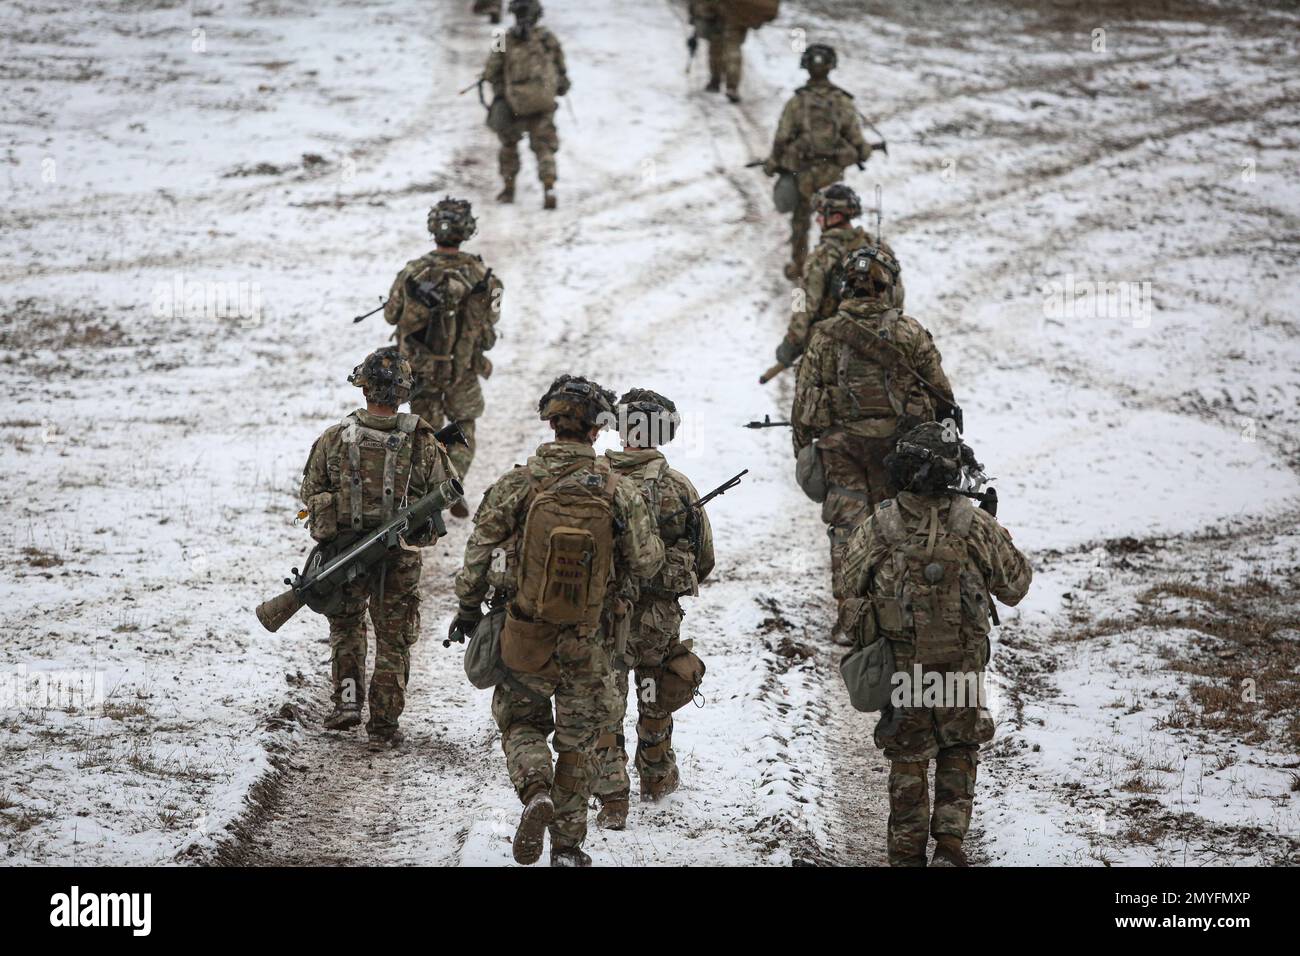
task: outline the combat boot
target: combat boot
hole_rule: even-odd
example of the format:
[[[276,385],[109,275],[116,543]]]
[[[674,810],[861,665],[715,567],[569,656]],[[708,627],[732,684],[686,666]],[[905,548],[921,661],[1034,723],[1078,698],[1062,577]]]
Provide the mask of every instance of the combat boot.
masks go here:
[[[531,865],[540,858],[543,846],[543,838],[547,828],[554,818],[555,808],[549,791],[539,788],[526,802],[514,839],[512,850],[514,860],[521,865]]]
[[[734,104],[741,102],[741,95],[736,91],[732,90],[728,90],[726,94],[728,100]]]
[[[803,265],[801,262],[793,261],[784,266],[784,274],[787,279],[793,281],[797,281],[802,277],[803,269]]]
[[[721,89],[721,83],[720,78],[713,76],[709,81],[705,88],[705,92],[719,92]]]
[[[629,800],[627,795],[617,797],[601,798],[601,808],[597,817],[597,826],[603,829],[620,831],[625,829],[629,806]]]
[[[362,721],[360,706],[355,704],[338,704],[332,713],[323,720],[323,727],[327,730],[346,730],[358,726]]]
[[[557,200],[554,189],[551,185],[544,188],[544,197],[543,208],[547,210],[553,210],[557,208]]]
[[[513,203],[515,199],[515,185],[514,180],[506,180],[503,188],[496,198],[499,203],[508,204]]]
[[[404,740],[404,735],[400,729],[395,728],[390,731],[371,731],[368,735],[368,746],[370,751],[375,752],[399,748]]]
[[[641,800],[657,801],[663,799],[677,790],[680,782],[679,773],[675,765],[668,774],[657,778],[641,777]]]
[[[558,849],[552,849],[549,864],[553,867],[590,867],[592,863],[592,858],[578,847],[567,847]]]
[[[936,847],[929,865],[936,867],[966,867],[970,865],[963,851],[961,838],[950,835],[941,835],[936,838]]]

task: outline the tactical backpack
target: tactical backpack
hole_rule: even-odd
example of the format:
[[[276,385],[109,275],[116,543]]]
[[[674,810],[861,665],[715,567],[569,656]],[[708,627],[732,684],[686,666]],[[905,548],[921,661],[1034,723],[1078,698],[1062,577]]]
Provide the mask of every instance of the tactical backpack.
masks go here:
[[[560,474],[539,481],[530,474],[531,498],[518,547],[517,587],[501,637],[503,662],[513,670],[535,673],[543,669],[553,654],[561,629],[570,628],[589,633],[600,625],[607,592],[614,575],[614,491],[619,477],[602,458],[592,463],[582,459]]]
[[[520,39],[513,32],[507,33],[504,68],[504,95],[511,110],[517,117],[528,117],[555,111],[559,79],[552,53],[542,29],[534,29],[526,39]]]
[[[811,161],[820,161],[843,165],[837,155],[844,146],[849,145],[843,134],[839,119],[836,98],[844,94],[835,87],[816,86],[803,88],[799,94],[800,112],[800,128],[796,144],[802,164]]]
[[[724,21],[730,25],[754,29],[772,21],[777,17],[779,10],[779,0],[723,0],[722,11]]]
[[[440,261],[441,257],[431,257],[407,278],[405,302],[398,331],[401,351],[412,363],[420,389],[442,389],[451,384],[456,372],[455,361],[457,345],[466,331],[470,318],[464,309],[472,295],[486,288],[484,281],[476,282],[463,263]]]
[[[952,496],[946,521],[939,519],[938,500],[931,500],[919,526],[910,531],[901,509],[894,500],[883,501],[873,517],[892,551],[884,563],[873,572],[872,596],[876,621],[883,636],[914,642],[914,661],[923,664],[961,661],[967,654],[962,639],[963,620],[980,636],[988,634],[987,595],[977,573],[970,570],[969,539],[976,508],[966,497]]]
[[[695,517],[692,511],[687,514],[688,532],[687,537],[671,542],[665,541],[665,559],[661,569],[647,586],[650,591],[677,597],[698,594],[698,578],[696,572],[697,546],[693,539],[691,524]],[[666,459],[658,458],[650,461],[644,468],[627,474],[638,484],[652,516],[659,517],[662,496],[660,485],[664,474],[669,468]],[[683,505],[689,505],[690,501],[684,501]]]
[[[836,385],[827,388],[831,420],[842,423],[865,419],[922,413],[925,409],[915,406],[912,400],[913,377],[909,366],[902,362],[893,345],[897,323],[902,314],[892,307],[866,320],[850,317],[831,321],[823,328],[837,344],[836,361]]]

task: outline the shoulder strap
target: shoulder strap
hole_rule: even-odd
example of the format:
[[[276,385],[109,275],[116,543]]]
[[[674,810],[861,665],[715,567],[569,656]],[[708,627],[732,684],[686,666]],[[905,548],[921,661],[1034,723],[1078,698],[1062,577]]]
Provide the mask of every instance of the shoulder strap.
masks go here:
[[[880,503],[875,514],[877,525],[891,546],[896,547],[906,541],[908,534],[906,526],[902,517],[901,509],[893,499],[888,499]]]
[[[956,495],[951,498],[947,531],[956,537],[964,539],[969,536],[974,520],[976,508],[969,499],[964,496]]]

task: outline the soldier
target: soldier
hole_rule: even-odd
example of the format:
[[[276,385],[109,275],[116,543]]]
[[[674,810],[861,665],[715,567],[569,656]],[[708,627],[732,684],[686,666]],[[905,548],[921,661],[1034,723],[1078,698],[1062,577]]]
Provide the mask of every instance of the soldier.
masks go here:
[[[800,65],[810,73],[810,81],[798,90],[785,106],[774,139],[771,153],[763,167],[768,176],[784,173],[794,174],[797,195],[791,221],[792,260],[785,269],[786,278],[796,280],[802,275],[807,252],[812,210],[812,197],[819,189],[842,180],[844,171],[851,164],[864,164],[878,145],[865,143],[852,95],[829,82],[828,75],[838,62],[835,51],[826,44],[811,44],[803,53]]]
[[[362,389],[367,404],[325,431],[314,443],[303,473],[300,496],[309,514],[312,537],[337,553],[363,533],[384,523],[398,510],[458,475],[431,426],[415,414],[396,412],[414,384],[411,366],[394,347],[374,351],[347,379]],[[403,710],[410,663],[410,649],[419,637],[421,555],[418,550],[400,550],[365,577],[345,585],[342,608],[329,617],[334,709],[323,723],[328,730],[346,730],[361,723],[367,643],[364,617],[368,603],[376,643],[375,664],[369,691],[370,712],[366,727],[372,751],[400,745],[402,736],[397,723]],[[432,529],[406,539],[417,547],[432,544]]]
[[[525,134],[536,157],[539,177],[544,190],[544,209],[555,209],[556,153],[560,145],[554,121],[557,97],[565,95],[571,88],[560,43],[548,29],[536,24],[543,12],[539,0],[511,0],[509,8],[517,23],[505,35],[503,45],[489,54],[483,76],[493,87],[494,103],[488,117],[500,139],[499,166],[504,185],[497,199],[505,203],[514,202],[516,178],[521,168],[517,145]],[[504,101],[507,115],[498,125],[492,118],[492,113],[501,111],[500,101]]]
[[[436,243],[435,250],[407,263],[395,279],[383,310],[386,321],[395,326],[400,350],[413,367],[417,383],[410,397],[411,411],[438,429],[448,420],[459,422],[467,444],[455,444],[449,454],[462,479],[470,468],[476,447],[475,420],[484,413],[484,400],[479,378],[489,378],[493,365],[484,353],[494,346],[503,284],[483,263],[479,256],[461,251],[460,246],[477,232],[470,202],[446,197],[430,210],[426,224]],[[461,500],[449,510],[458,517],[468,517],[468,508]]]
[[[527,866],[541,857],[543,833],[550,824],[552,865],[589,866],[590,858],[581,849],[587,831],[587,802],[593,785],[595,746],[616,708],[617,684],[610,664],[619,594],[631,578],[654,578],[664,560],[663,548],[645,501],[634,482],[621,478],[591,446],[613,415],[614,394],[583,378],[562,374],[539,400],[539,414],[554,429],[555,441],[541,445],[525,466],[516,466],[488,489],[477,511],[456,585],[461,610],[448,631],[452,640],[461,640],[478,625],[490,587],[493,605],[509,607],[501,637],[502,659],[512,675],[495,689],[492,710],[499,728],[510,778],[524,806],[512,849],[515,861]],[[551,626],[542,608],[544,602],[576,601],[579,594],[598,599],[593,624]],[[589,541],[570,561],[564,557],[568,541],[577,537]],[[554,769],[546,738],[552,734],[556,757]],[[546,581],[539,597],[530,581]]]
[[[814,196],[813,206],[821,233],[819,243],[805,263],[801,292],[784,340],[777,348],[776,361],[786,366],[792,366],[807,346],[812,324],[835,314],[840,302],[840,284],[843,278],[842,263],[848,254],[866,245],[875,245],[897,260],[888,242],[874,240],[862,227],[851,224],[862,212],[861,201],[856,193],[842,182],[820,189]],[[904,306],[904,291],[901,275],[893,288],[892,305],[901,310]]]
[[[501,0],[474,0],[472,8],[472,12],[478,14],[486,14],[492,24],[498,24],[501,19]]]
[[[691,0],[689,12],[694,32],[692,40],[704,39],[708,45],[708,59],[710,78],[705,90],[718,93],[725,79],[726,95],[732,103],[740,102],[739,88],[742,66],[742,46],[749,28],[726,16],[725,0]]]
[[[674,402],[648,389],[632,389],[620,399],[620,428],[624,449],[605,453],[616,471],[632,480],[640,490],[658,527],[666,552],[663,566],[655,577],[637,582],[626,646],[621,660],[614,661],[619,707],[597,744],[599,774],[594,791],[602,806],[596,822],[604,828],[619,830],[626,825],[630,786],[624,742],[624,724],[628,691],[628,667],[635,668],[638,713],[635,761],[642,800],[659,800],[678,789],[679,775],[671,740],[673,725],[672,713],[657,705],[655,695],[649,691],[670,650],[678,643],[683,614],[678,597],[696,593],[698,584],[714,569],[712,530],[703,509],[686,509],[700,497],[688,478],[670,467],[658,446],[673,439],[679,419]]]
[[[990,657],[990,594],[1007,605],[1016,605],[1027,593],[1033,570],[996,518],[950,490],[964,466],[979,468],[970,449],[933,421],[905,433],[887,460],[898,494],[883,502],[854,533],[845,552],[845,575],[854,593],[868,600],[857,602],[864,643],[883,635],[894,649],[895,698],[883,708],[873,737],[891,763],[889,783],[888,858],[891,866],[926,866],[927,828],[937,841],[931,865],[966,866],[962,843],[970,825],[979,747],[993,739],[994,725],[982,699],[982,673]],[[921,706],[910,681],[933,672],[942,678],[921,677],[924,684],[942,679],[939,706]],[[935,760],[933,811],[931,815],[927,773],[930,760]]]
[[[835,597],[842,602],[847,595],[840,574],[840,560],[847,537],[878,503],[897,492],[883,463],[900,431],[918,422],[951,419],[960,430],[960,414],[931,335],[921,324],[892,305],[899,269],[893,257],[873,246],[865,246],[850,254],[844,263],[844,299],[835,315],[814,325],[808,348],[799,365],[791,417],[795,455],[819,460],[826,487],[821,516],[828,527]],[[842,639],[845,633],[840,619],[835,632]]]

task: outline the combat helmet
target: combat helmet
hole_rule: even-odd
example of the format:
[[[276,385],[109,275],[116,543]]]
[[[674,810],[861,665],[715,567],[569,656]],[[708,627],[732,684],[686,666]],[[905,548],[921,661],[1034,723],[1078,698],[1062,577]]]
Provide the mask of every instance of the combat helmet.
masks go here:
[[[896,259],[881,247],[869,244],[848,254],[841,263],[841,298],[864,297],[883,297],[890,293],[896,285],[901,269]]]
[[[537,0],[511,0],[508,11],[522,23],[529,25],[537,23],[541,18],[543,11],[541,3]]]
[[[813,200],[813,208],[816,213],[824,215],[839,214],[850,220],[859,217],[862,213],[861,199],[854,190],[842,183],[836,183],[816,191]]]
[[[948,425],[933,421],[918,425],[905,432],[897,441],[894,449],[883,461],[897,489],[924,495],[936,495],[960,483],[964,473],[982,477],[982,465],[976,460],[973,452]]]
[[[388,346],[371,353],[361,364],[355,367],[348,379],[349,384],[362,388],[367,400],[375,404],[396,408],[408,398],[414,386],[414,378],[411,364],[396,347]]]
[[[618,401],[618,428],[624,443],[641,448],[651,448],[666,444],[674,438],[681,419],[675,404],[670,399],[650,389],[635,388],[626,392]]]
[[[583,377],[564,374],[556,378],[538,402],[539,415],[542,420],[550,422],[557,432],[584,433],[597,426],[606,427],[613,418],[616,397],[613,392]]]
[[[476,232],[477,224],[472,212],[472,206],[468,200],[455,199],[446,196],[429,210],[427,221],[428,230],[435,238],[439,245],[458,246],[472,237]]]
[[[815,43],[807,46],[801,57],[800,66],[811,73],[822,72],[828,72],[837,66],[837,55],[834,49],[830,45],[822,43]]]

